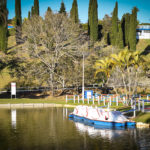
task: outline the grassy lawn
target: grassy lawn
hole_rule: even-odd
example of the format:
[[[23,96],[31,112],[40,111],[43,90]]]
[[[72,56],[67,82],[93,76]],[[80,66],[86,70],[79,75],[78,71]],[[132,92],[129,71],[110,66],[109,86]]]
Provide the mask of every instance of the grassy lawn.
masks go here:
[[[19,99],[0,99],[0,104],[15,104],[28,103],[26,104],[33,103],[45,103],[60,104],[76,105],[82,105],[95,106],[100,107],[104,106],[104,103],[102,102],[101,101],[99,105],[98,102],[95,102],[94,105],[92,101],[90,101],[89,105],[87,101],[84,102],[84,105],[82,101],[80,101],[79,104],[77,100],[76,100],[75,104],[73,100],[71,100],[66,103],[66,101],[65,97],[48,97],[50,98],[36,99],[29,99],[25,98]],[[122,105],[124,104],[119,103],[119,106],[116,106],[116,103],[112,103],[112,106],[110,108],[118,110],[122,110],[122,111],[130,108],[131,107],[126,107]],[[107,108],[108,103],[106,103],[106,107],[103,108]]]
[[[149,47],[150,45],[150,40],[149,39],[145,40],[147,39],[143,39],[139,40],[139,42],[137,44],[137,50],[143,51]]]
[[[132,119],[137,122],[150,123],[150,113],[145,113],[139,112],[136,117],[137,118]]]
[[[66,104],[65,99],[61,98],[57,99],[59,98],[55,98],[43,99],[31,99],[23,98],[21,99],[0,99],[0,104],[14,104],[29,103],[49,103],[62,104]]]

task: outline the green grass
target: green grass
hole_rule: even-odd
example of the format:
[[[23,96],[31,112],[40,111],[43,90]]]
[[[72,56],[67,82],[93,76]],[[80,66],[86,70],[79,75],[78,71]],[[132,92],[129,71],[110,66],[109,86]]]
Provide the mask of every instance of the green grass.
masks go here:
[[[11,49],[13,46],[15,49],[16,43],[16,41],[15,36],[9,36],[8,41],[8,49]]]
[[[84,104],[83,103],[81,100],[79,104],[77,100],[76,100],[75,104],[73,100],[69,101],[66,104],[66,100],[65,97],[48,97],[50,98],[36,99],[29,99],[25,98],[19,99],[0,99],[0,104],[18,104],[27,103],[25,104],[34,103],[46,103],[57,104],[61,104],[76,105],[74,106],[81,105],[95,106],[100,107],[105,105],[101,102],[98,106],[98,102],[94,102],[96,103],[94,105],[93,102],[91,102],[88,104],[86,100]],[[127,109],[129,107],[126,107],[121,104],[118,105],[120,106],[116,106],[115,102],[114,104],[113,102],[112,105],[110,108],[118,110],[122,110],[122,111]],[[106,103],[106,107],[103,108],[107,108],[108,103]]]
[[[21,99],[0,99],[0,104],[15,104],[28,103],[26,104],[31,103],[50,103],[61,104],[65,104],[66,103],[64,99],[52,98],[54,99],[49,98],[51,99],[29,99],[23,98]]]
[[[150,123],[150,113],[144,113],[141,112],[137,113],[137,114],[136,118],[132,119],[137,122]]]
[[[150,39],[143,39],[139,40],[139,42],[137,44],[137,50],[144,51],[149,45],[150,47]]]

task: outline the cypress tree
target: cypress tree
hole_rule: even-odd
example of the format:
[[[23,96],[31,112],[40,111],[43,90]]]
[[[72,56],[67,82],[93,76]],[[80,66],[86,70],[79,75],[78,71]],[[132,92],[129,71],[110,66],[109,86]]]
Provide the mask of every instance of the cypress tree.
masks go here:
[[[120,23],[119,26],[119,31],[117,36],[116,45],[121,49],[125,48],[124,47],[123,38],[123,33],[122,28]]]
[[[31,14],[29,10],[28,15],[28,19],[31,19]]]
[[[16,22],[17,26],[21,26],[22,25],[22,21],[21,10],[21,0],[15,0],[15,12]]]
[[[129,44],[129,36],[130,22],[130,15],[131,14],[127,13],[123,15],[121,23],[123,32],[124,46],[128,46]]]
[[[52,10],[49,6],[47,9],[48,12],[52,12]]]
[[[61,5],[59,12],[60,13],[62,13],[66,15],[66,10],[64,2],[62,0]]]
[[[132,11],[132,13],[130,19],[130,29],[129,34],[130,32],[129,37],[129,47],[131,51],[137,50],[136,49],[136,35],[137,21],[137,14],[138,10],[135,6]]]
[[[35,13],[34,12],[34,7],[32,5],[31,12],[31,16],[33,17]]]
[[[123,34],[123,43],[125,47],[125,15],[123,15],[121,21],[121,26]]]
[[[20,44],[21,40],[20,42],[21,38],[21,34],[22,36],[21,29],[22,23],[21,8],[21,0],[15,0],[15,10],[16,24],[16,43],[19,44]]]
[[[89,24],[90,38],[92,41],[97,41],[98,39],[98,7],[97,0],[92,0],[91,2],[90,0],[89,9]]]
[[[7,30],[8,26],[7,27],[8,19],[8,15],[7,4],[7,0],[1,0],[0,3],[0,50],[6,52],[7,46],[8,36],[7,38],[8,33],[7,35],[8,32],[8,28]]]
[[[89,3],[88,16],[88,35],[90,35],[90,20],[91,22],[90,18],[91,20],[90,16],[91,12],[92,0],[90,0]]]
[[[49,7],[48,6],[45,16],[45,18],[48,18],[50,13],[51,15],[52,13],[52,9]]]
[[[34,0],[34,14],[39,16],[39,0]]]
[[[125,16],[125,45],[128,46],[129,44],[129,37],[130,23],[130,14],[128,12]]]
[[[78,23],[79,22],[78,11],[78,7],[77,0],[74,0],[72,6],[72,8],[70,12],[70,16],[75,23]]]
[[[114,47],[116,45],[116,41],[118,32],[118,3],[117,1],[113,12],[112,19],[112,23],[111,36],[111,42]]]

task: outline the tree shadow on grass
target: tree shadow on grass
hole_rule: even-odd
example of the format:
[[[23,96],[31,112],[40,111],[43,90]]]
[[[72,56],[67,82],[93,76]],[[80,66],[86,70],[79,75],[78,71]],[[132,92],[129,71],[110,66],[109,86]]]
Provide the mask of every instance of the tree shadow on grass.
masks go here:
[[[141,54],[144,55],[148,55],[150,52],[150,45],[148,45]]]
[[[44,95],[42,92],[19,92],[21,93],[17,93],[16,97],[21,99],[22,98],[38,99],[40,99],[45,98],[49,96],[50,95],[45,93]],[[4,93],[2,93],[0,94],[0,98],[3,99],[11,98],[11,94],[9,90],[8,92]]]

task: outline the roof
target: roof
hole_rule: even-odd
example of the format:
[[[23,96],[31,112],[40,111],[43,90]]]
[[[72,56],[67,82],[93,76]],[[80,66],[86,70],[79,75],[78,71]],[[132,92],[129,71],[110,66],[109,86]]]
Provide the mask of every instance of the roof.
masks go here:
[[[140,28],[136,29],[139,31],[143,30],[147,30],[150,31],[150,29]]]

